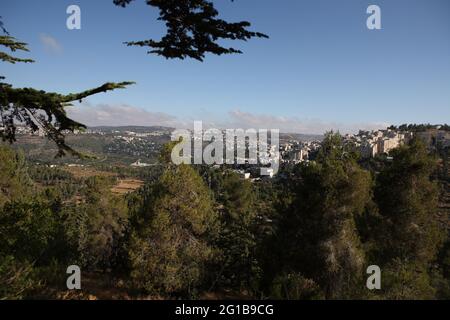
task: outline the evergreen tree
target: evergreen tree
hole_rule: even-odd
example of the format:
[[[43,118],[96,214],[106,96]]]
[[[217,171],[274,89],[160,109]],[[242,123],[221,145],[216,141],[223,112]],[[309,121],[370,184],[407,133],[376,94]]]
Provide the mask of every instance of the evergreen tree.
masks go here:
[[[219,266],[215,286],[231,288],[238,290],[256,291],[260,272],[256,254],[257,244],[257,224],[256,199],[254,190],[252,184],[247,180],[243,180],[238,174],[231,172],[224,172],[218,171],[215,181],[212,181],[216,195],[216,199],[219,206],[220,218],[220,231],[217,243],[221,256],[218,262]]]
[[[393,150],[392,155],[394,159],[393,163],[379,174],[375,193],[375,199],[384,220],[382,230],[384,230],[380,241],[381,249],[380,254],[385,262],[395,258],[411,260],[419,260],[425,262],[431,261],[435,256],[441,237],[436,217],[438,194],[437,185],[429,179],[436,167],[436,159],[429,155],[423,143],[417,139],[413,139],[409,145]]]
[[[85,187],[81,194],[83,199],[81,203],[74,205],[69,205],[64,211],[66,217],[64,222],[68,240],[74,253],[75,262],[89,270],[99,270],[113,267],[120,262],[118,255],[120,251],[120,245],[128,224],[128,214],[125,199],[112,194],[110,190],[112,183],[101,177],[90,177],[85,182]]]
[[[392,270],[392,277],[389,285],[385,287],[387,297],[393,296],[397,298],[409,299],[434,297],[430,290],[421,290],[426,286],[430,287],[430,264],[435,260],[438,250],[442,243],[443,233],[439,226],[436,214],[437,209],[438,193],[437,185],[429,179],[436,167],[436,159],[429,155],[424,144],[418,139],[413,139],[409,145],[403,146],[395,150],[391,153],[394,159],[391,165],[386,167],[378,176],[375,193],[375,199],[382,219],[375,234],[378,264],[386,266],[388,270]],[[409,278],[420,277],[422,282],[411,282],[407,284],[401,275]],[[400,276],[394,282],[397,272]],[[409,289],[401,288],[406,285]],[[401,296],[399,292],[405,292]]]
[[[351,154],[346,152],[342,143],[342,139],[338,134],[328,133],[325,138],[322,149],[317,158],[317,162],[309,164],[301,164],[297,169],[292,184],[292,192],[294,196],[294,200],[283,215],[274,236],[274,241],[278,242],[278,249],[280,253],[280,264],[279,273],[299,275],[303,278],[310,279],[319,285],[327,298],[340,298],[349,297],[354,294],[355,285],[359,284],[365,263],[365,256],[355,223],[355,217],[362,214],[370,200],[371,177],[369,173],[359,168]]]
[[[57,221],[50,208],[46,202],[36,198],[31,198],[18,201],[7,202],[0,210],[0,252],[5,255],[10,255],[20,260],[26,260],[33,263],[41,263],[46,261],[42,260],[47,256],[52,247],[50,244],[55,238],[55,234]]]
[[[0,300],[10,300],[23,299],[33,290],[37,288],[39,284],[33,276],[33,268],[32,264],[28,262],[18,261],[11,255],[4,255],[0,253]]]
[[[132,234],[129,252],[132,271],[131,274],[137,286],[149,292],[164,295],[177,294],[193,296],[200,287],[205,276],[205,266],[213,259],[215,250],[210,243],[217,235],[217,214],[214,210],[212,196],[199,175],[192,167],[185,165],[176,166],[169,166],[152,189],[152,194],[151,206],[143,208],[141,216],[137,217],[136,227]]]
[[[23,152],[16,152],[8,147],[0,145],[0,207],[4,205],[8,201],[19,200],[30,196],[33,190],[33,183],[28,174],[27,166]]]

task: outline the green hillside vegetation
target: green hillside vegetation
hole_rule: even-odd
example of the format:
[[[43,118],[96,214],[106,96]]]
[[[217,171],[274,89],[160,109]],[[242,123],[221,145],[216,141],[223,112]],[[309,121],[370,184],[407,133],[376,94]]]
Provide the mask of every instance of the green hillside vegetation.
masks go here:
[[[449,270],[448,212],[442,200],[448,199],[448,152],[430,153],[418,139],[393,151],[393,161],[378,159],[380,171],[363,169],[356,155],[346,150],[338,134],[328,133],[315,162],[282,169],[278,178],[249,182],[226,168],[216,169],[203,166],[173,166],[169,162],[157,167],[138,168],[139,173],[128,167],[107,174],[95,173],[88,176],[77,176],[60,167],[52,168],[31,163],[21,154],[4,145],[0,151],[0,264],[1,298],[188,298],[212,297],[301,299],[450,299]],[[65,289],[66,267],[73,264],[81,266],[84,287],[78,292]],[[139,176],[144,184],[136,190],[122,195],[111,192],[119,178]],[[382,290],[369,291],[365,286],[367,266],[380,265],[382,272]]]

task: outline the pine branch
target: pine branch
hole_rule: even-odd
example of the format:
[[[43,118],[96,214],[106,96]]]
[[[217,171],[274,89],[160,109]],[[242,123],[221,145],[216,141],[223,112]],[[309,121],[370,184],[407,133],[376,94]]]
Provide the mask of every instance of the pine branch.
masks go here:
[[[0,59],[1,61],[10,63],[14,64],[17,62],[29,63],[33,63],[35,61],[31,59],[25,59],[14,57],[5,53],[0,51]]]
[[[101,92],[105,92],[124,88],[135,82],[122,82],[120,83],[106,83],[102,86],[79,93],[66,95],[56,93],[41,91],[31,88],[14,88],[9,85],[0,84],[0,136],[3,141],[7,141],[11,143],[15,142],[16,123],[22,123],[29,127],[33,132],[43,129],[47,137],[56,143],[59,151],[57,156],[62,156],[68,153],[75,156],[86,157],[66,144],[65,137],[65,132],[73,132],[76,130],[84,130],[86,126],[67,117],[65,107],[70,106],[72,102],[76,101]]]
[[[80,101],[85,98],[89,96],[94,95],[98,93],[110,91],[117,89],[122,89],[127,87],[127,86],[135,84],[135,82],[121,82],[119,83],[106,83],[99,87],[93,89],[87,90],[83,92],[75,94],[70,94],[63,97],[61,101],[63,103],[67,103],[75,101]]]
[[[166,21],[167,33],[159,42],[152,39],[147,40],[124,42],[128,46],[150,47],[149,53],[160,55],[168,59],[179,58],[179,59],[192,58],[203,62],[206,53],[211,53],[217,55],[239,53],[243,52],[232,47],[227,48],[217,44],[220,39],[247,41],[252,38],[269,38],[263,33],[250,31],[246,29],[252,24],[246,21],[231,23],[221,19],[217,19],[218,13],[212,2],[205,0],[147,0],[148,5],[158,8],[160,12],[159,20]],[[114,0],[114,4],[125,8],[132,0]]]
[[[22,42],[18,42],[14,37],[8,35],[6,36],[0,36],[0,45],[2,45],[8,48],[12,51],[18,51],[16,50],[27,51],[28,53],[29,49],[25,46],[27,46],[27,43]]]
[[[27,47],[26,46],[27,44],[22,42],[18,42],[15,38],[8,35],[6,36],[0,36],[0,45],[1,45],[8,48],[13,52],[20,50],[20,51],[24,51],[28,52],[29,51]],[[29,59],[23,59],[15,57],[12,56],[0,51],[0,60],[11,63],[22,62],[34,62],[33,60]]]
[[[57,156],[62,156],[68,153],[80,157],[85,157],[85,156],[67,145],[65,139],[65,134],[67,131],[84,130],[86,126],[67,117],[65,107],[71,106],[74,101],[81,101],[85,98],[101,92],[111,91],[117,89],[122,89],[134,83],[135,82],[106,83],[99,87],[78,93],[65,95],[37,90],[32,88],[14,88],[8,84],[0,82],[0,136],[2,140],[12,143],[16,141],[16,123],[24,124],[34,132],[43,129],[47,137],[51,140],[55,142],[59,150]],[[26,43],[20,42],[8,35],[0,19],[0,27],[7,36],[0,36],[0,44],[13,52],[18,51],[29,51]],[[22,62],[35,62],[30,59],[21,59],[0,51],[0,61],[11,63]],[[0,80],[5,79],[2,75]]]

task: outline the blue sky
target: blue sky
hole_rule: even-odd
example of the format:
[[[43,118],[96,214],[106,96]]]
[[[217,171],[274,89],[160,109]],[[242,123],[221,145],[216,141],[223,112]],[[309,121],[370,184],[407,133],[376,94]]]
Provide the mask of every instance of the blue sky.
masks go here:
[[[111,81],[137,81],[136,85],[127,89],[94,96],[70,111],[71,116],[90,125],[103,124],[119,125],[123,124],[187,126],[192,120],[202,120],[212,125],[232,127],[263,127],[307,133],[318,133],[331,129],[353,131],[359,128],[373,128],[393,123],[425,122],[436,123],[450,122],[450,0],[341,0],[218,0],[214,1],[223,18],[233,21],[249,20],[253,29],[268,34],[270,39],[254,39],[247,42],[238,42],[231,44],[245,52],[241,55],[208,56],[203,63],[192,60],[169,60],[153,55],[146,55],[146,48],[126,47],[123,41],[159,38],[164,32],[164,25],[157,21],[156,9],[146,5],[144,0],[136,0],[126,9],[114,6],[111,0],[1,0],[0,13],[9,32],[17,38],[28,43],[31,52],[20,56],[36,59],[34,64],[0,65],[8,81],[18,87],[31,87],[64,93],[80,91]],[[371,4],[379,5],[382,13],[382,30],[369,31],[366,26],[366,9]],[[82,30],[66,29],[66,7],[75,3],[81,7]]]

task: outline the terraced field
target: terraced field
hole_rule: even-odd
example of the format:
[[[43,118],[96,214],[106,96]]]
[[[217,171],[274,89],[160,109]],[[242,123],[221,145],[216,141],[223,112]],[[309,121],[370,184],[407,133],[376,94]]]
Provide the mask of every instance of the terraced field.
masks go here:
[[[123,195],[121,194],[126,194],[134,191],[143,185],[144,183],[143,181],[135,179],[122,179],[124,180],[119,180],[117,185],[112,188],[111,191],[116,194]]]

